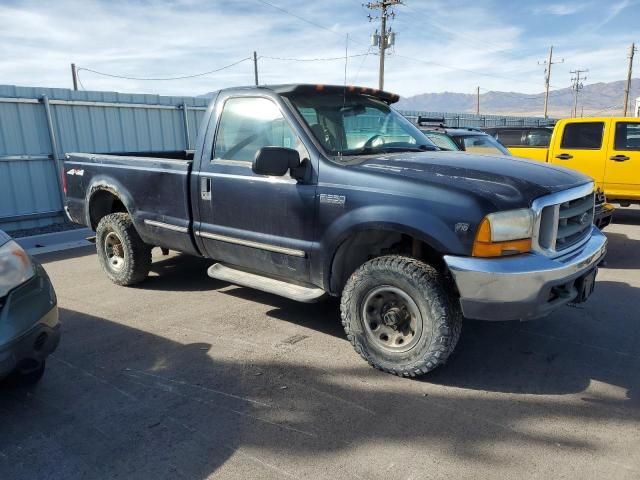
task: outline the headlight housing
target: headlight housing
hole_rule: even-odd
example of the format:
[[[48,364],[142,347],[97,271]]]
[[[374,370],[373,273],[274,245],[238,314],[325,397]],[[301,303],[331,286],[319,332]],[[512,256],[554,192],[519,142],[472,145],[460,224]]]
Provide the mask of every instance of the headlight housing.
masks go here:
[[[478,257],[497,257],[530,252],[534,226],[534,212],[530,209],[519,209],[509,211],[492,213],[486,216],[480,224],[475,238],[472,255]]]
[[[10,290],[20,285],[35,275],[35,268],[28,254],[14,241],[9,241],[0,247],[0,298],[6,296]]]

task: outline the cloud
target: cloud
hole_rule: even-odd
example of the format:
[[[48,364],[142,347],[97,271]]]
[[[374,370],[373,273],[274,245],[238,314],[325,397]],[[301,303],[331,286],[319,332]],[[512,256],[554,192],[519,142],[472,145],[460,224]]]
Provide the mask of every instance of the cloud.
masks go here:
[[[533,8],[534,13],[541,15],[549,15],[562,16],[573,15],[585,9],[590,4],[586,3],[556,3],[548,5],[537,6]]]
[[[368,22],[360,0],[326,0],[322,2],[300,2],[293,0],[268,0],[275,5],[329,29],[320,28],[255,0],[224,1],[220,0],[60,0],[45,10],[39,0],[4,0],[0,2],[0,69],[3,83],[31,86],[71,87],[70,62],[75,62],[78,66],[129,77],[163,77],[193,74],[223,67],[258,52],[261,83],[343,83],[345,63],[341,60],[304,62],[269,58],[330,58],[344,56],[347,31],[350,39],[349,54],[370,54],[348,59],[347,81],[376,87],[379,56],[369,46],[369,37],[376,25]],[[515,4],[517,24],[502,3],[492,0],[480,4],[474,0],[461,0],[454,9],[447,0],[432,0],[428,7],[414,0],[396,8],[396,18],[390,22],[398,37],[387,61],[385,88],[406,95],[432,91],[473,91],[478,84],[484,89],[537,93],[543,89],[543,70],[536,62],[544,58],[549,45],[555,45],[557,55],[566,57],[567,64],[555,66],[552,83],[564,88],[569,82],[568,70],[578,61],[586,63],[593,81],[608,81],[622,78],[621,67],[630,40],[616,29],[604,38],[580,22],[562,29],[543,29],[528,23],[529,7]],[[105,77],[81,70],[81,79],[86,89],[178,95],[196,95],[229,86],[253,84],[253,65],[248,61],[207,76],[173,81],[141,81]],[[618,14],[631,3],[622,1],[608,11],[611,24],[624,17]]]
[[[639,3],[631,0],[623,0],[613,4],[608,5],[607,10],[608,12],[601,21],[596,24],[595,28],[597,29],[602,27],[609,23],[613,20],[624,10],[630,6]]]

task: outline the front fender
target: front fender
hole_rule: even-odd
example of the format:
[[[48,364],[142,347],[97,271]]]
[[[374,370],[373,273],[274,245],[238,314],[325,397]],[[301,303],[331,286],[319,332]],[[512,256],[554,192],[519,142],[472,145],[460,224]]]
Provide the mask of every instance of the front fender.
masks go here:
[[[325,252],[321,269],[323,277],[323,283],[326,289],[330,288],[330,279],[333,261],[340,245],[353,235],[359,232],[367,230],[384,230],[409,235],[422,241],[441,254],[450,254],[454,251],[461,255],[465,254],[467,250],[459,235],[455,231],[455,225],[448,225],[441,219],[425,210],[412,207],[399,207],[395,205],[366,205],[349,211],[334,219],[324,230],[324,234],[320,240],[320,251]]]

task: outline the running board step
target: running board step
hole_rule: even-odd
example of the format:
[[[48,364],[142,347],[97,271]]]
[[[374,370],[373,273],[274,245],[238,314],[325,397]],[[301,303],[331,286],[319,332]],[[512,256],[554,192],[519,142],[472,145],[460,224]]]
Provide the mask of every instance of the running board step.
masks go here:
[[[318,300],[325,295],[325,291],[317,287],[307,287],[240,270],[218,263],[210,266],[207,272],[210,277],[216,279],[270,293],[301,302],[310,303]]]

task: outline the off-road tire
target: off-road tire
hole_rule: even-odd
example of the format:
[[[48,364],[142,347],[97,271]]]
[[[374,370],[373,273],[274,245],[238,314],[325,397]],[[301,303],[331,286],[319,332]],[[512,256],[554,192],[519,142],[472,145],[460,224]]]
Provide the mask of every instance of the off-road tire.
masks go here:
[[[0,388],[4,388],[11,389],[24,386],[28,387],[37,384],[42,378],[45,372],[46,366],[46,362],[44,359],[36,368],[29,370],[22,370],[17,368],[9,375],[0,381]]]
[[[128,213],[112,213],[101,219],[96,230],[96,249],[101,266],[111,281],[117,285],[128,286],[141,282],[146,278],[150,270],[152,260],[151,253],[152,247],[144,243],[136,230]],[[115,270],[110,264],[105,248],[105,240],[110,233],[115,233],[121,242],[124,264],[119,270]]]
[[[390,255],[375,258],[363,264],[349,278],[343,290],[340,307],[343,327],[354,348],[371,366],[391,374],[407,377],[414,377],[422,375],[445,363],[457,344],[460,336],[463,318],[457,299],[448,291],[446,279],[433,267],[419,260],[398,255]],[[363,304],[368,293],[384,284],[402,290],[416,303],[422,318],[422,334],[415,345],[408,351],[400,353],[396,352],[391,353],[379,347],[364,331]]]
[[[17,372],[16,379],[16,383],[20,385],[28,386],[37,384],[42,378],[45,372],[46,368],[46,361],[44,359],[36,369],[26,372]]]

